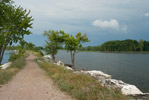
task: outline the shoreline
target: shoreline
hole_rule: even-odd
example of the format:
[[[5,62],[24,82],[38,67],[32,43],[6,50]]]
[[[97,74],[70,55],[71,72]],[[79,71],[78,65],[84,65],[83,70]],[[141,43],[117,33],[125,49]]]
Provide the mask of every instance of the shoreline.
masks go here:
[[[149,51],[141,51],[143,52],[137,51],[96,51],[88,50],[90,51],[84,50],[79,50],[79,52],[94,52],[107,53],[118,53],[131,54],[149,54]]]
[[[149,98],[149,93],[144,93],[138,88],[134,85],[127,83],[126,83],[121,80],[113,79],[112,76],[101,71],[97,70],[84,70],[80,69],[74,70],[70,67],[69,66],[65,66],[65,64],[63,62],[59,61],[56,63],[52,63],[58,65],[58,66],[62,66],[69,70],[71,70],[74,72],[72,73],[79,74],[87,74],[98,80],[103,86],[106,86],[110,88],[116,88],[120,89],[123,95],[131,96],[138,99],[139,97],[139,99],[146,98],[146,97]],[[44,59],[47,61],[51,59],[52,58],[48,55],[46,55],[45,54]]]

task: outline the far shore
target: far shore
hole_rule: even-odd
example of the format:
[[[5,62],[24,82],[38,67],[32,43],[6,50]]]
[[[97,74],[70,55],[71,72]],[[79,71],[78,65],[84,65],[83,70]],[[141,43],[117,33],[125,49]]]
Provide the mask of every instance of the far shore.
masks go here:
[[[95,52],[108,53],[132,53],[136,54],[134,53],[143,54],[149,54],[149,51],[141,51],[143,52],[137,51],[96,51],[90,50],[92,51],[84,50],[79,50],[79,52]]]

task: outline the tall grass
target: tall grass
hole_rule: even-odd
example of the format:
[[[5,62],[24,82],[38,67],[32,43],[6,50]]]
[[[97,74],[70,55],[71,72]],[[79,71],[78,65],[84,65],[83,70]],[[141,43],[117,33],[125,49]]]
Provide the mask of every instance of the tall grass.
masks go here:
[[[94,79],[90,76],[86,74],[75,74],[71,71],[64,68],[65,67],[60,67],[47,62],[41,61],[43,62],[38,62],[41,67],[42,68],[43,68],[54,81],[58,86],[61,90],[66,92],[73,97],[79,100],[127,100],[127,97],[121,94],[120,90],[112,89],[105,87],[102,86],[98,81]]]
[[[11,65],[9,66],[11,67],[7,67],[9,68],[2,70],[1,68],[0,71],[0,85],[7,83],[11,78],[12,80],[12,78],[19,70],[23,68],[26,63],[25,60],[25,56],[22,56],[13,61]]]

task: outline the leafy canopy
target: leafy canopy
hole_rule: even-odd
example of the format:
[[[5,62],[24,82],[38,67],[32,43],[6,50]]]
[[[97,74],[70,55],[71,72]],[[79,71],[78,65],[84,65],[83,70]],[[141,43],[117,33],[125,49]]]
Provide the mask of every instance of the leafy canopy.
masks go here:
[[[45,31],[43,34],[43,35],[48,37],[48,41],[46,41],[46,43],[45,50],[47,54],[50,54],[54,56],[54,55],[58,53],[58,50],[62,48],[62,45],[64,41],[63,35],[64,37],[65,32],[61,30],[60,31],[48,30],[50,31]]]
[[[75,37],[71,35],[67,34],[66,33],[64,37],[65,39],[65,49],[68,51],[72,51],[76,52],[76,50],[78,50],[81,46],[82,48],[82,43],[88,42],[91,40],[88,40],[86,33],[83,35],[79,32],[80,33],[77,33]]]

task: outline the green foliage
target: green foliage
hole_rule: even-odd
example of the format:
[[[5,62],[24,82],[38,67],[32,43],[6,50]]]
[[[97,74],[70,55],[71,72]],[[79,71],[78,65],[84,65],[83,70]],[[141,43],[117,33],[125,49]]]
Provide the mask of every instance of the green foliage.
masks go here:
[[[139,44],[140,51],[144,51],[144,40],[140,40],[138,44]]]
[[[6,50],[16,50],[17,48],[17,47],[13,45],[12,46],[8,46],[7,45]]]
[[[21,57],[22,56],[24,55],[21,53],[17,53],[19,54],[12,53],[9,59],[9,61],[13,61]]]
[[[34,44],[30,42],[26,44],[26,48],[29,50],[30,50],[34,49],[35,45],[36,44]]]
[[[76,34],[75,38],[73,35],[66,34],[64,31],[59,30],[61,31],[57,31],[51,30],[49,31],[45,31],[43,34],[46,36],[48,36],[48,41],[46,41],[46,43],[45,50],[47,54],[51,54],[52,56],[53,61],[55,62],[55,56],[58,52],[59,49],[63,49],[62,48],[63,43],[65,45],[65,49],[69,52],[71,53],[71,58],[74,70],[75,68],[75,64],[74,62],[75,58],[75,54],[78,49],[78,48],[82,47],[82,43],[89,42],[89,41],[86,34],[82,35],[80,32]]]
[[[22,69],[26,63],[25,57],[26,56],[22,55],[15,60],[13,62],[10,68],[13,68]]]
[[[108,41],[104,43],[100,46],[91,46],[79,48],[80,50],[95,51],[149,51],[149,41],[141,40],[139,42],[135,40],[127,39],[125,40],[123,40],[119,41],[121,40],[112,41]]]
[[[28,11],[19,6],[19,7],[13,5],[11,0],[1,0],[0,7],[0,64],[3,58],[3,55],[7,45],[12,45],[12,43],[17,43],[18,41],[23,39],[24,37],[24,35],[28,35],[31,34],[30,30],[28,29],[33,27],[31,22],[33,21],[32,17],[29,16],[30,12],[31,11]]]
[[[73,36],[68,34],[65,35],[65,48],[66,50],[71,52],[72,51],[76,52],[78,49],[78,48],[82,47],[82,43],[89,42],[90,40],[89,41],[86,34],[82,35],[81,34],[80,32],[76,34],[76,37]]]
[[[48,63],[49,62],[45,62],[40,59],[40,63],[39,64],[41,67],[42,68],[47,71],[48,75],[52,78],[62,91],[64,91],[78,100],[127,100],[127,97],[123,96],[120,91],[120,90],[111,89],[106,87],[101,86],[101,84],[96,80],[90,76],[86,74],[76,74],[71,71],[64,68],[65,67],[61,67]]]
[[[132,40],[128,39],[127,40],[121,41],[111,41],[105,42],[105,43],[101,45],[100,50],[103,51],[136,51],[138,47],[136,46],[138,46],[138,42],[136,40]]]
[[[26,48],[27,43],[28,44],[25,40],[22,40],[19,42],[22,49]]]
[[[64,32],[64,31],[59,30],[61,31],[48,30],[50,31],[45,31],[43,34],[43,35],[48,37],[48,41],[46,41],[45,51],[47,54],[51,54],[52,56],[53,61],[55,62],[55,56],[58,52],[58,50],[62,48],[62,45],[64,41],[64,37],[63,37],[65,33]]]
[[[75,61],[75,54],[77,50],[81,47],[82,47],[82,43],[89,42],[90,40],[89,41],[86,34],[86,32],[83,36],[80,32],[76,34],[76,37],[72,36],[73,35],[66,34],[64,35],[65,43],[65,48],[69,53],[70,51],[72,64],[73,65],[73,69],[76,69],[74,59]]]
[[[40,50],[39,53],[41,56],[44,56],[43,52]]]

